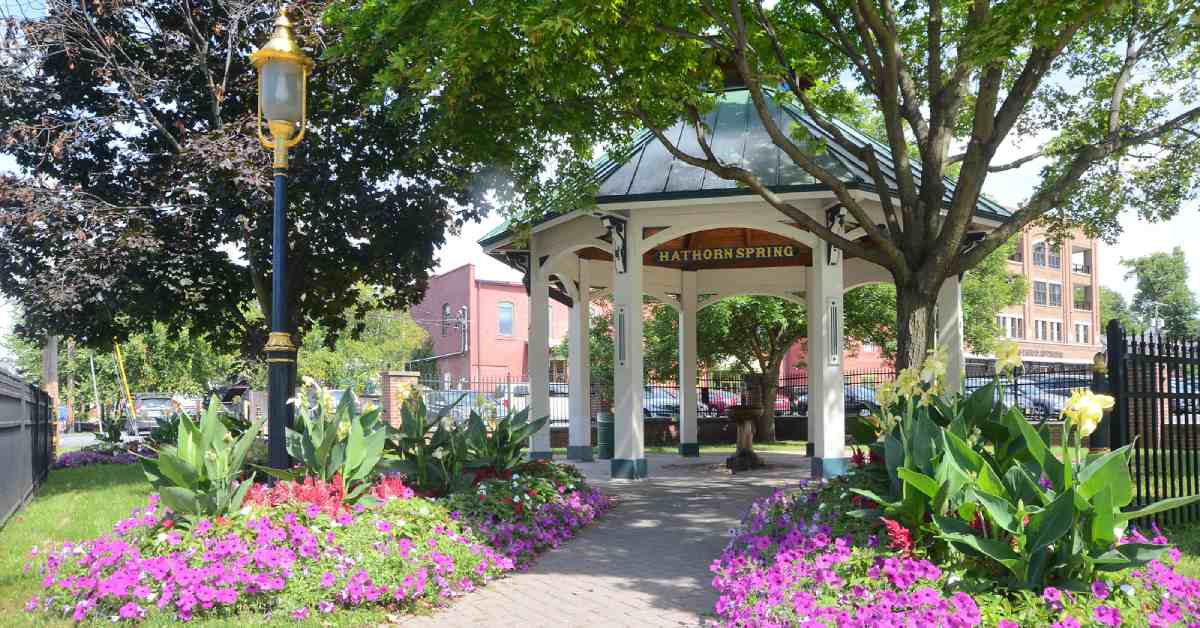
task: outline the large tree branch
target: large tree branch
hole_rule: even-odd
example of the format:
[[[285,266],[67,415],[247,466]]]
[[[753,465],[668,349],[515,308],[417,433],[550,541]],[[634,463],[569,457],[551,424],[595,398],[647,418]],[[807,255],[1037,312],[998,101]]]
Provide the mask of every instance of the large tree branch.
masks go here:
[[[751,70],[747,57],[747,31],[738,0],[731,0],[730,5],[735,36],[734,59],[749,91],[758,116],[775,145],[780,148],[799,165],[830,187],[841,202],[861,225],[869,237],[892,262],[888,267],[903,265],[904,257],[893,241],[883,234],[859,202],[853,198],[845,184],[822,167],[786,136],[776,123],[769,109],[758,78]]]
[[[1112,136],[1105,142],[1087,145],[1078,149],[1066,168],[1058,178],[1038,191],[1025,206],[1014,212],[1013,216],[992,231],[953,264],[948,275],[962,272],[978,264],[989,254],[1004,243],[1026,225],[1035,220],[1063,202],[1065,195],[1071,192],[1082,177],[1094,164],[1126,148],[1141,145],[1170,133],[1184,130],[1186,125],[1200,121],[1200,107],[1196,107],[1160,124],[1140,132],[1121,136]]]

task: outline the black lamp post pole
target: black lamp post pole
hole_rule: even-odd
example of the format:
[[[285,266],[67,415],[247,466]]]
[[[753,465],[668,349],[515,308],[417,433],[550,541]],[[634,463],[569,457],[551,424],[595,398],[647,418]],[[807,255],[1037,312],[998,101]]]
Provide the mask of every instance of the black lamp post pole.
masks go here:
[[[288,402],[295,394],[296,349],[287,330],[289,317],[286,284],[286,166],[281,168],[277,161],[274,171],[273,250],[271,332],[266,348],[268,366],[268,456],[270,466],[276,468],[290,468],[290,460],[286,450],[285,429],[292,426],[294,407]]]

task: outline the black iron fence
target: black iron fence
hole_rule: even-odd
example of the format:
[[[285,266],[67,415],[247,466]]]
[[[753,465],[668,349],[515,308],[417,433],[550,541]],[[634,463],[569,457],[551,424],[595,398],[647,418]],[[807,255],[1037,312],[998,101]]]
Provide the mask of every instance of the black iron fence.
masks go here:
[[[1028,365],[1013,375],[996,379],[992,363],[972,363],[967,365],[965,389],[969,393],[988,383],[999,381],[999,395],[1007,404],[1019,406],[1032,421],[1057,420],[1072,390],[1091,386],[1091,366],[1077,365]],[[528,407],[529,385],[527,378],[424,378],[420,380],[427,407],[444,408],[458,402],[450,411],[452,418],[465,419],[473,410],[486,418],[497,418]],[[752,384],[745,374],[725,372],[708,372],[699,375],[697,381],[697,414],[700,419],[726,419],[730,407],[751,402]],[[879,386],[896,378],[896,370],[889,368],[848,371],[844,373],[845,412],[849,415],[860,415],[872,412],[877,408],[876,396]],[[808,373],[798,371],[778,379],[772,406],[778,416],[808,416]],[[669,419],[679,416],[681,394],[678,382],[673,380],[647,380],[643,396],[643,414],[650,419]],[[552,427],[563,427],[569,424],[569,382],[550,382],[550,415]],[[612,408],[612,387],[610,382],[591,382],[589,417]]]
[[[1040,364],[1033,363],[1025,365],[1014,372],[997,377],[993,362],[973,362],[966,365],[966,377],[964,383],[964,393],[969,394],[989,383],[998,382],[998,395],[1006,405],[1020,407],[1027,419],[1039,422],[1044,420],[1052,423],[1058,421],[1068,398],[1076,389],[1090,389],[1092,385],[1092,365],[1046,363]]]
[[[1200,338],[1172,338],[1149,334],[1128,334],[1114,320],[1107,328],[1109,386],[1116,401],[1109,433],[1109,445],[1114,448],[1133,443],[1131,469],[1135,486],[1134,506],[1141,507],[1163,499],[1200,494]],[[1200,520],[1200,503],[1159,514],[1158,521],[1169,525]]]
[[[52,461],[54,432],[56,428],[49,396],[44,392],[7,373],[0,372],[0,460],[5,461],[0,471],[0,526],[24,503],[36,486],[46,478]]]

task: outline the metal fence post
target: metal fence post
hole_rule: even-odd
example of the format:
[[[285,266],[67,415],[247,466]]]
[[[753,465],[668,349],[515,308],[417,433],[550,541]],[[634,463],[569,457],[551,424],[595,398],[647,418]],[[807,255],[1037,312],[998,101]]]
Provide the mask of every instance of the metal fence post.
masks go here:
[[[1125,356],[1127,350],[1125,333],[1118,321],[1114,319],[1109,322],[1106,330],[1107,340],[1107,351],[1106,362],[1108,378],[1108,390],[1115,400],[1114,407],[1108,418],[1108,445],[1110,449],[1117,449],[1128,443],[1129,400],[1126,394],[1127,377],[1126,373]]]

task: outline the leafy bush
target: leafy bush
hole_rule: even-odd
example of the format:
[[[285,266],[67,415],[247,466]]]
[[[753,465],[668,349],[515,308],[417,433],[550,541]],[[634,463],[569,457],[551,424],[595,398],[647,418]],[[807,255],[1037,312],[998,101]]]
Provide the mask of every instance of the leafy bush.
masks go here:
[[[187,530],[177,524],[176,514],[152,497],[149,504],[115,525],[112,534],[82,542],[39,548],[31,555],[42,579],[43,594],[30,600],[26,609],[80,621],[101,619],[169,621],[227,617],[240,624],[260,623],[257,618],[242,613],[266,613],[270,622],[310,620],[325,624],[319,617],[345,608],[384,607],[389,614],[424,612],[532,559],[535,552],[560,544],[607,507],[606,497],[579,484],[571,491],[553,479],[578,476],[570,469],[551,469],[540,463],[521,486],[537,494],[530,511],[512,519],[474,518],[450,510],[475,500],[474,493],[438,501],[414,496],[397,476],[380,476],[371,488],[372,499],[349,505],[343,502],[341,484],[313,478],[252,487],[241,510],[226,516],[197,518]]]
[[[489,468],[495,473],[501,473],[512,469],[523,461],[524,451],[530,437],[545,427],[549,417],[529,421],[527,407],[519,411],[511,413],[488,426],[478,413],[473,411],[468,422],[467,442],[470,452],[470,462],[468,466],[472,468]]]
[[[179,420],[179,413],[173,413],[172,415],[164,417],[157,417],[155,427],[151,430],[147,436],[147,440],[151,443],[156,445],[176,442],[178,438]]]
[[[157,458],[143,456],[142,462],[145,473],[152,485],[159,489],[164,503],[174,511],[188,517],[223,515],[238,510],[253,480],[253,475],[239,483],[247,453],[262,427],[261,420],[235,440],[228,432],[220,420],[221,404],[214,396],[197,425],[185,414],[179,415],[179,431],[175,445],[164,445],[156,448]]]
[[[964,569],[964,564],[934,561],[920,547],[905,551],[907,528],[880,524],[881,520],[844,517],[840,514],[861,505],[864,499],[853,489],[883,490],[883,481],[861,472],[826,483],[809,483],[797,491],[778,492],[753,504],[712,568],[718,598],[714,610],[722,626],[1001,626],[1052,626],[1062,628],[1097,625],[1162,626],[1191,625],[1200,619],[1200,581],[1182,575],[1174,568],[1181,555],[1158,534],[1149,540],[1133,529],[1119,544],[1153,545],[1164,550],[1164,560],[1151,560],[1143,569],[1104,573],[1091,580],[1041,591],[990,589],[989,578]]]
[[[1118,571],[1144,564],[1162,555],[1166,548],[1155,544],[1117,543],[1129,521],[1191,503],[1200,497],[1169,499],[1129,513],[1123,510],[1133,499],[1133,485],[1128,469],[1131,447],[1079,457],[1079,442],[1093,431],[1110,399],[1080,390],[1068,402],[1062,427],[1062,450],[1057,457],[1049,446],[1046,428],[1034,429],[1017,408],[1007,408],[996,400],[996,382],[981,388],[968,397],[947,400],[939,394],[939,356],[929,357],[923,374],[910,369],[897,376],[895,397],[887,389],[879,396],[887,401],[878,425],[887,426],[880,443],[886,463],[888,496],[864,489],[854,489],[914,533],[915,542],[928,544],[938,557],[952,550],[964,553],[975,570],[998,574],[1007,586],[1038,590],[1052,583],[1087,582],[1098,572]]]
[[[369,487],[369,479],[383,459],[383,451],[387,436],[387,426],[381,421],[379,408],[374,408],[360,414],[356,413],[353,395],[348,390],[335,410],[331,409],[324,403],[317,403],[312,407],[302,406],[295,424],[298,429],[287,428],[286,443],[288,453],[299,465],[293,469],[282,470],[258,466],[265,472],[279,479],[291,480],[311,476],[328,483],[338,476],[346,489],[344,499],[354,501],[361,497]]]
[[[584,483],[582,477],[574,467],[539,461],[522,464],[506,478],[501,476],[481,481],[472,492],[451,495],[447,503],[471,527],[481,533],[491,546],[515,561],[518,567],[526,567],[539,552],[551,547],[556,547],[611,506],[609,498]]]
[[[494,421],[486,421],[475,411],[471,412],[467,422],[456,424],[447,419],[446,415],[461,399],[431,415],[420,396],[409,397],[403,406],[401,428],[392,431],[390,450],[398,460],[392,467],[407,475],[418,489],[434,495],[442,495],[467,489],[481,478],[506,475],[522,462],[529,437],[546,425],[548,417],[529,422],[527,408]]]
[[[115,525],[112,535],[38,552],[44,588],[43,596],[32,599],[26,608],[79,620],[117,618],[124,620],[174,617],[185,622],[194,618],[230,616],[244,611],[275,613],[285,620],[301,620],[345,608],[386,605],[400,611],[427,609],[450,597],[470,590],[512,567],[512,562],[484,545],[452,518],[443,506],[421,499],[387,501],[374,508],[354,507],[331,516],[323,511],[312,513],[305,507],[261,507],[252,504],[248,515],[198,519],[188,531],[174,525],[174,515],[151,499],[151,503]]]

